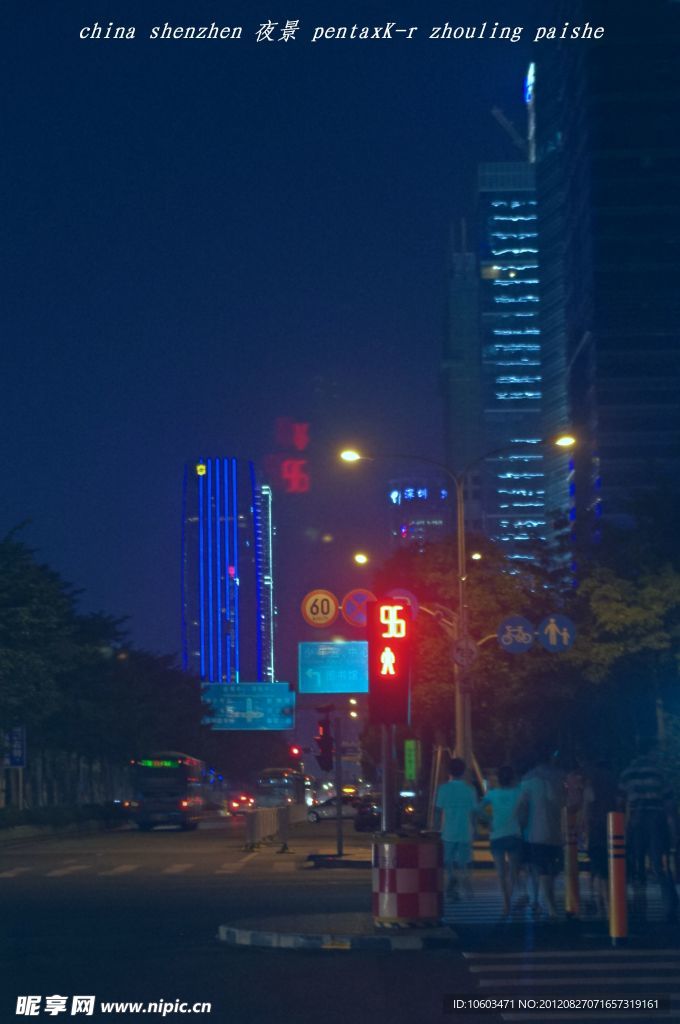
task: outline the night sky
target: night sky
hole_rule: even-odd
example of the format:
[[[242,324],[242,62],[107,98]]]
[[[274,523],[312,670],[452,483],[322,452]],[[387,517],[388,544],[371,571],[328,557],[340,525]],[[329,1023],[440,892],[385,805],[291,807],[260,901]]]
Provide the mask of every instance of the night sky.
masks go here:
[[[332,440],[363,439],[371,448],[443,457],[438,365],[445,319],[447,245],[452,222],[471,212],[475,165],[479,160],[518,159],[518,152],[489,113],[496,104],[524,131],[522,82],[528,59],[551,53],[530,43],[428,41],[430,27],[444,23],[479,26],[484,20],[531,26],[537,19],[530,2],[383,3],[221,2],[20,0],[5,6],[1,33],[6,54],[2,347],[2,532],[28,518],[25,540],[84,593],[82,607],[127,616],[133,642],[157,651],[179,651],[180,510],[182,463],[199,454],[262,457],[273,447],[274,418],[288,415],[312,423],[314,487],[309,495],[278,502],[282,544],[290,520],[323,530],[336,525],[376,552],[388,533],[379,500],[389,469],[363,471],[351,481],[333,463]],[[315,25],[379,24],[420,25],[417,40],[309,42]],[[149,42],[149,29],[167,20],[174,25],[243,24],[242,40]],[[137,26],[135,41],[80,41],[79,30],[95,22]],[[267,19],[300,19],[296,40],[255,44],[254,31]],[[341,575],[351,551],[335,547],[337,577],[315,580],[336,589],[364,579]],[[311,579],[317,565],[312,545],[297,552],[301,580]],[[295,580],[282,579],[279,602],[296,600]],[[541,21],[549,23],[551,3],[541,4]]]

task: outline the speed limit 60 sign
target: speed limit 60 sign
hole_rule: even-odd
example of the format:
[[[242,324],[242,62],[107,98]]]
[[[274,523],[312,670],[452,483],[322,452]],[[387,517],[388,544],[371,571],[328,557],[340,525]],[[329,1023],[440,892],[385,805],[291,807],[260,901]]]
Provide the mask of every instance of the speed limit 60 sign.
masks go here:
[[[331,625],[336,620],[339,610],[339,603],[336,597],[332,592],[322,589],[310,591],[303,599],[301,605],[302,616],[310,626],[321,628]]]

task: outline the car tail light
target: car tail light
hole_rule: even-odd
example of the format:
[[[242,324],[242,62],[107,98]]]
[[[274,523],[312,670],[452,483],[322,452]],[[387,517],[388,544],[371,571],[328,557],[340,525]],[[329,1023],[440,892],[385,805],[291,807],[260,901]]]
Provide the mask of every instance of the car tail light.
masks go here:
[[[183,809],[187,809],[189,806],[189,801],[185,799],[184,799],[180,801],[180,807]]]
[[[240,806],[238,801],[237,800],[233,800],[231,805],[233,809],[238,809],[239,807]]]

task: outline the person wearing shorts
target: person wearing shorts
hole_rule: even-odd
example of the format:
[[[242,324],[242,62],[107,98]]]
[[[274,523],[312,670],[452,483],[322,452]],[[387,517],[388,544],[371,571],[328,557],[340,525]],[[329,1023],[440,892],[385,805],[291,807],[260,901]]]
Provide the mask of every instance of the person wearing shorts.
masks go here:
[[[525,823],[525,838],[529,848],[529,863],[533,892],[533,909],[536,914],[541,910],[541,899],[551,920],[557,917],[554,888],[556,876],[561,868],[562,840],[562,809],[565,797],[562,775],[552,764],[550,753],[546,751],[539,759],[534,769],[526,774],[522,780],[518,814],[519,820]]]
[[[517,882],[518,870],[522,848],[521,832],[517,813],[520,794],[520,789],[514,782],[514,774],[511,766],[504,766],[498,769],[498,787],[489,790],[479,803],[477,812],[479,816],[484,816],[491,811],[490,846],[500,885],[505,915],[511,914],[512,894]]]
[[[477,805],[477,796],[474,788],[464,780],[465,762],[459,758],[455,758],[450,761],[449,772],[449,781],[439,787],[436,800],[437,824],[441,826],[444,864],[447,872],[449,890],[458,893],[461,887],[467,895],[473,895],[469,879],[469,865],[472,859],[472,849],[475,813]]]

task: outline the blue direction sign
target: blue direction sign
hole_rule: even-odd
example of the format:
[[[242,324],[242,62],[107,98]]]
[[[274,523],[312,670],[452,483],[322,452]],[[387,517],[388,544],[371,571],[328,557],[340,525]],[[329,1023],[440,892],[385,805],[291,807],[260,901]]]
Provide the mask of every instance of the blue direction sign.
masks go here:
[[[553,652],[559,652],[567,650],[573,646],[576,631],[574,623],[566,616],[558,614],[551,614],[541,622],[538,628],[538,640],[546,650]]]
[[[218,683],[206,685],[203,689],[203,701],[210,706],[212,714],[203,721],[214,730],[282,730],[294,727],[295,721],[295,693],[289,689],[289,684],[284,682],[264,683],[245,682],[237,684],[226,684]]]
[[[0,767],[4,768],[15,767],[24,768],[26,765],[26,738],[25,727],[21,726],[16,726],[5,732],[0,734]]]
[[[512,653],[520,653],[526,651],[532,646],[534,639],[534,626],[522,616],[514,615],[508,617],[502,621],[497,630],[497,637],[502,650]]]
[[[366,641],[339,642],[307,642],[299,644],[299,692],[320,694],[333,693],[368,693],[368,645]]]

